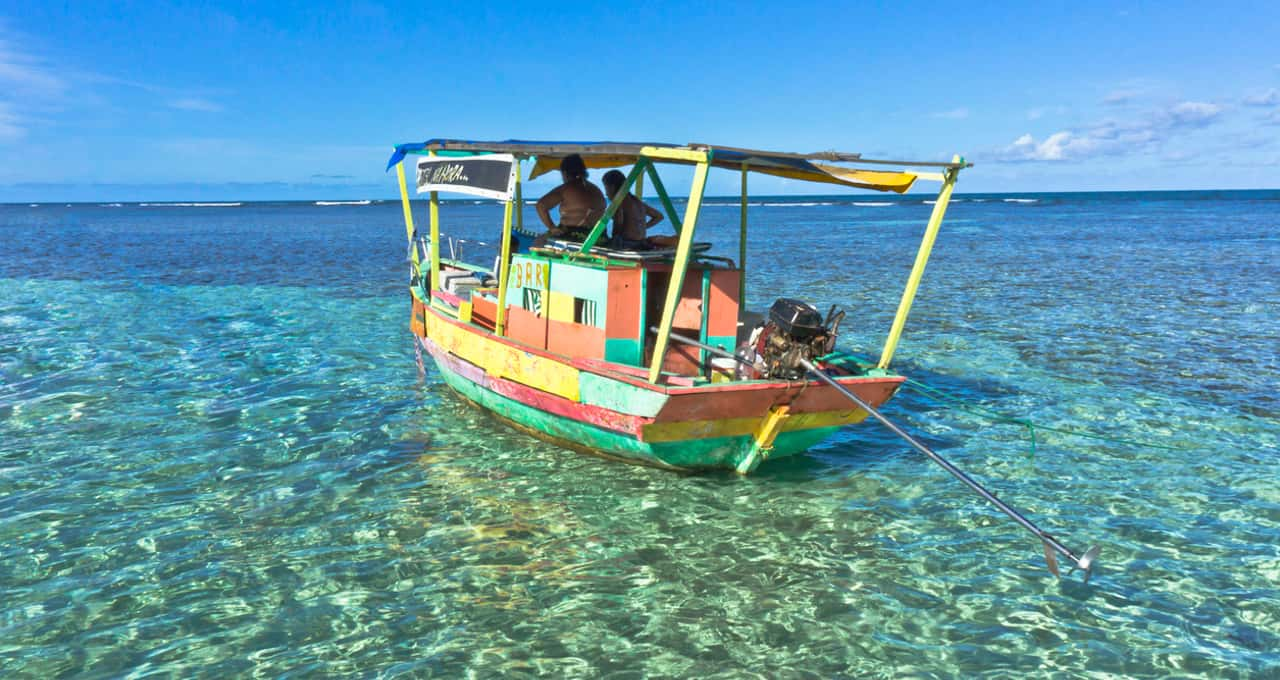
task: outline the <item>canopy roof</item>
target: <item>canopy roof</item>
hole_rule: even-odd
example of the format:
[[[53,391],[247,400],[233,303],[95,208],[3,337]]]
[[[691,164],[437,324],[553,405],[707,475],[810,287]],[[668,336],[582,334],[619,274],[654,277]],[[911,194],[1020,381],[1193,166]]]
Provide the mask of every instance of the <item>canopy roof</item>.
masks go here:
[[[967,167],[968,163],[913,162],[862,158],[861,154],[830,151],[805,154],[745,149],[704,144],[685,144],[621,142],[565,142],[510,140],[494,142],[435,139],[424,142],[398,145],[387,164],[388,169],[403,160],[406,155],[435,151],[443,155],[472,155],[492,153],[510,153],[521,159],[537,158],[529,179],[558,169],[561,159],[572,154],[580,154],[588,168],[610,168],[634,164],[640,158],[645,147],[664,149],[708,152],[712,166],[734,170],[746,170],[798,180],[834,184],[883,191],[906,192],[917,178],[917,174],[905,170],[889,171],[848,167],[831,164],[837,163],[945,168]],[[697,161],[662,157],[653,161],[692,165]]]

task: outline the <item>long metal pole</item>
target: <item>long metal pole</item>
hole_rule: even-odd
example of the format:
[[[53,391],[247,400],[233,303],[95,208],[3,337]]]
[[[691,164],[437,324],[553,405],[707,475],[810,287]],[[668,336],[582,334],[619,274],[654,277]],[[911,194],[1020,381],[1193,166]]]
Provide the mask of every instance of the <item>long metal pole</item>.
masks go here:
[[[808,361],[800,358],[799,363],[814,377],[827,384],[874,417],[889,429],[932,460],[1029,531],[1041,539],[1042,543],[1071,560],[1076,568],[1080,568],[1085,574],[1084,579],[1087,584],[1094,563],[1100,551],[1100,547],[1094,545],[1082,555],[1078,556],[1013,508],[1004,503],[961,470],[941,456],[931,450],[884,416],[876,409]],[[670,333],[670,338],[749,365],[749,361],[713,346],[707,345],[677,333]],[[1057,576],[1057,566],[1051,554],[1045,550],[1050,570]]]
[[[1085,583],[1091,574],[1091,567],[1101,549],[1095,545],[1082,556],[1078,556],[1017,511],[1003,502],[950,462],[924,445],[884,416],[880,412],[805,359],[798,361],[810,374],[829,385],[870,414],[913,447],[927,456],[982,497],[1036,536],[1044,543],[1072,561],[1074,565],[1085,572]],[[1056,566],[1051,561],[1050,568],[1056,573]]]

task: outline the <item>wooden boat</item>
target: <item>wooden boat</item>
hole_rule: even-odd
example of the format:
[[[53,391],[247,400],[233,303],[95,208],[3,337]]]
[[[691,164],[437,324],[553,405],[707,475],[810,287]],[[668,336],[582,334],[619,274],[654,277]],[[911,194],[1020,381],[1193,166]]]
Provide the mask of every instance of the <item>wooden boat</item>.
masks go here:
[[[397,146],[387,167],[397,170],[410,249],[412,309],[410,326],[420,352],[430,356],[445,382],[459,394],[520,429],[563,445],[635,463],[687,470],[724,468],[748,474],[764,461],[798,454],[867,416],[831,385],[796,370],[797,357],[812,361],[844,388],[874,407],[885,403],[906,379],[888,369],[960,170],[969,166],[958,156],[948,163],[877,160],[846,153],[795,154],[696,144],[571,143],[514,141],[482,142],[437,139]],[[816,310],[795,301],[779,300],[763,327],[740,307],[745,287],[747,222],[747,175],[752,172],[835,185],[904,193],[918,180],[939,181],[941,188],[879,361],[873,365],[834,349],[833,317],[811,319]],[[570,153],[581,156],[588,168],[630,167],[625,183],[584,242],[553,241],[527,252],[513,252],[512,232],[522,230],[522,163],[531,162],[530,179],[553,169]],[[506,202],[497,270],[442,256],[439,192],[457,192]],[[634,252],[603,248],[606,226],[628,192],[640,193],[647,176],[679,238],[673,249]],[[742,174],[741,225],[737,260],[713,254],[694,238],[708,173],[714,167]],[[693,179],[684,215],[678,214],[657,170],[673,164],[693,167]],[[429,234],[418,234],[404,165],[416,176],[416,192],[428,194]],[[727,366],[706,348],[739,353],[751,368]]]

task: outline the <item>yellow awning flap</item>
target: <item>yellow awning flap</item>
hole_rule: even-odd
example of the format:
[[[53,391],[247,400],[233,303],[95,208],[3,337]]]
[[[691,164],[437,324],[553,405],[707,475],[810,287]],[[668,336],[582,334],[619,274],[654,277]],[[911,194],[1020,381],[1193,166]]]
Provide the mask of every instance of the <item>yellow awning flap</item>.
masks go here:
[[[787,159],[786,163],[769,162],[769,160],[748,158],[744,161],[749,171],[803,181],[833,184],[880,191],[891,191],[901,194],[907,192],[918,177],[913,173],[900,171],[882,171],[848,168],[829,164]],[[581,155],[585,164],[590,169],[616,168],[635,164],[639,155]],[[541,155],[536,158],[535,165],[529,176],[530,180],[558,170],[562,157]],[[713,157],[712,166],[733,170],[740,170],[744,163],[742,159],[717,159]]]

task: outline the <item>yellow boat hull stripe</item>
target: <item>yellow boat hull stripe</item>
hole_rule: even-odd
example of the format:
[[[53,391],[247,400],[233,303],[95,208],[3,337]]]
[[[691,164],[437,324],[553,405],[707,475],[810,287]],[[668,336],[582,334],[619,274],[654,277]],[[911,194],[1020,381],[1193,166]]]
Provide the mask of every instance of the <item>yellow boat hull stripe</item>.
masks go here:
[[[755,436],[762,429],[762,418],[750,417],[714,420],[683,421],[654,423],[643,425],[641,439],[646,442],[657,443],[732,436]],[[867,415],[863,410],[843,410],[796,414],[792,413],[780,419],[772,438],[781,432],[856,424],[864,420]]]
[[[434,313],[428,312],[426,322],[427,337],[449,352],[485,370],[488,374],[503,378],[574,401],[580,401],[579,386],[579,370],[554,360],[521,350],[480,334],[466,331],[444,320]]]

